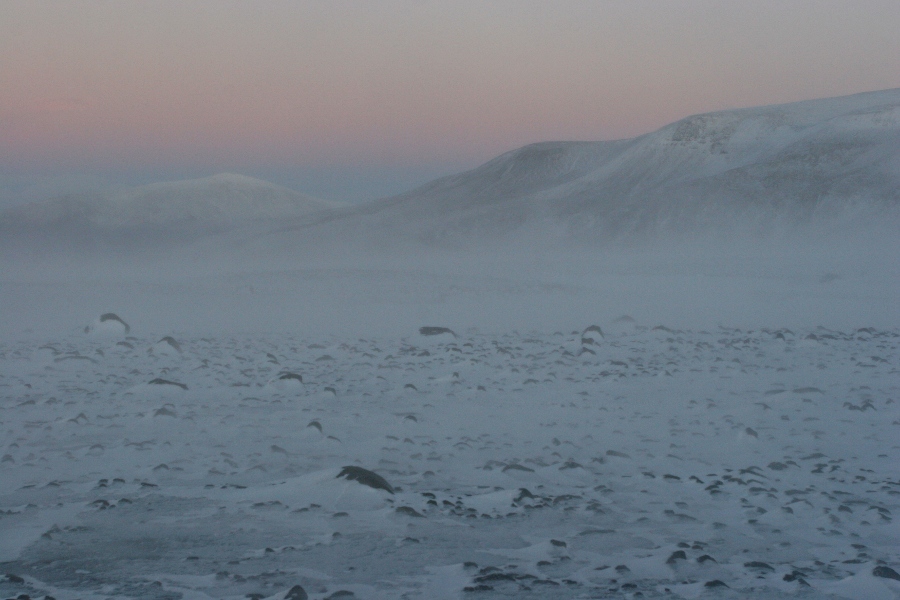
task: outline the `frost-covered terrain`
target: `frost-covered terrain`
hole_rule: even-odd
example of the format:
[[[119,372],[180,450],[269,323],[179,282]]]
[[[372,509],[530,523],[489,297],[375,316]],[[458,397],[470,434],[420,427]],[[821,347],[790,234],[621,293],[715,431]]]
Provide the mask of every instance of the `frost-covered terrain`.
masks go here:
[[[2,426],[0,559],[4,573],[0,594],[62,598],[390,598],[819,597],[900,598],[900,440],[900,329],[739,329],[679,330],[625,318],[573,331],[410,331],[400,336],[354,337],[142,335],[124,325],[128,318],[103,315],[77,334],[53,339],[4,342],[0,347],[0,422]],[[369,478],[338,477],[346,466],[360,467],[383,477],[387,487]]]
[[[0,222],[0,597],[74,599],[140,598],[408,599],[517,598],[900,598],[900,218],[900,90],[698,116],[630,141],[532,145],[396,198],[338,210],[267,183],[236,176],[150,186],[97,200],[65,199],[11,209]]]

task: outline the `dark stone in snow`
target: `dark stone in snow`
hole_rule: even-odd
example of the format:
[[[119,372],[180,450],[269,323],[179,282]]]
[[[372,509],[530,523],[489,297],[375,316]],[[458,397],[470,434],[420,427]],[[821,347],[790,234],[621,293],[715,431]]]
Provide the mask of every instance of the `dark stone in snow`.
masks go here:
[[[344,466],[336,478],[342,477],[349,480],[353,480],[374,489],[381,489],[393,494],[394,490],[390,484],[381,476],[373,472],[363,468],[355,466]]]
[[[677,551],[673,552],[665,563],[671,565],[676,564],[676,561],[681,560],[686,560],[687,558],[686,554],[682,549]]]
[[[889,567],[885,566],[878,566],[873,569],[873,575],[877,577],[887,578],[896,580],[900,581],[900,573]]]
[[[424,336],[431,336],[440,335],[446,333],[452,334],[454,338],[458,336],[450,329],[445,327],[428,326],[424,326],[419,328],[419,333]]]
[[[599,337],[603,338],[605,337],[600,327],[596,325],[591,325],[584,330],[581,335],[582,339],[582,343],[585,343],[585,340],[591,340],[586,343],[593,343],[593,336],[589,334],[595,333],[599,335]]]
[[[188,386],[185,384],[163,379],[161,378],[156,378],[147,383],[151,385],[170,385],[179,387],[184,390],[188,390]]]
[[[130,332],[130,326],[125,322],[119,316],[114,313],[106,313],[100,316],[100,322],[102,323],[108,321],[115,321],[121,323],[125,328],[125,332],[126,334]]]
[[[25,583],[25,581],[22,577],[12,574],[6,574],[5,578],[7,582],[21,584]]]
[[[158,343],[166,343],[176,350],[177,352],[181,353],[181,348],[177,341],[173,337],[169,336],[166,336],[160,339]]]
[[[776,569],[767,563],[759,561],[752,561],[750,562],[744,563],[744,567],[753,569],[762,570],[768,570],[773,571]]]
[[[506,472],[512,470],[522,471],[527,472],[534,472],[534,470],[524,466],[516,464],[510,464],[505,466],[502,470],[502,472]]]
[[[299,585],[295,585],[289,590],[285,596],[285,600],[308,600],[308,595],[306,591]]]
[[[411,507],[407,506],[401,506],[396,509],[397,513],[412,517],[423,518],[425,517],[423,515]]]
[[[705,583],[704,586],[708,588],[725,587],[730,587],[720,580],[712,580]]]
[[[302,376],[298,374],[292,372],[286,371],[282,371],[278,376],[278,380],[296,380],[302,383],[303,381]]]
[[[481,583],[489,581],[515,581],[516,579],[515,575],[501,572],[493,573],[476,577],[474,580],[477,583]]]
[[[529,498],[536,498],[528,489],[524,488],[520,488],[517,496],[514,500],[514,502],[519,502],[524,499]]]

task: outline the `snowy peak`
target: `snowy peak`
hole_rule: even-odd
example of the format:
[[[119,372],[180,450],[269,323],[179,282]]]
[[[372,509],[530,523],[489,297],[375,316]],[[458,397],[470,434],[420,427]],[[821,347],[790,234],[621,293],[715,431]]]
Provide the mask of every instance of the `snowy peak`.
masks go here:
[[[809,225],[841,228],[849,223],[864,228],[869,220],[896,222],[900,204],[900,89],[829,99],[694,115],[635,139],[606,142],[549,142],[529,145],[500,156],[471,171],[441,179],[403,195],[382,201],[366,209],[382,225],[400,230],[421,240],[468,240],[488,234],[547,231],[588,240],[623,238],[637,235],[708,230],[726,234],[740,230],[766,235]]]

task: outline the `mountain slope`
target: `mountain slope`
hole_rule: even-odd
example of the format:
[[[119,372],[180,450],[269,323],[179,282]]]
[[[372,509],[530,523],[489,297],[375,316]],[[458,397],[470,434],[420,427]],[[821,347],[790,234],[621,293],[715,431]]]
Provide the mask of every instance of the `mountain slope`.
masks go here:
[[[591,241],[710,231],[726,235],[741,232],[764,236],[811,228],[864,228],[874,222],[896,226],[900,202],[900,89],[836,98],[691,116],[635,139],[606,142],[549,142],[529,145],[500,156],[471,171],[437,180],[410,192],[346,212],[324,225],[325,237],[363,238],[378,244],[394,244],[403,239],[453,246],[525,236],[549,236],[558,240],[582,239]],[[275,237],[287,244],[300,225],[278,233]]]
[[[317,213],[334,209],[334,205],[261,180],[234,174],[220,174],[211,177],[184,181],[156,183],[98,195],[69,196],[22,205],[0,213],[0,231],[6,237],[26,237],[32,241],[60,243],[90,242],[103,244],[140,246],[161,241],[189,241],[214,233],[249,227],[270,226],[285,219],[299,219]]]

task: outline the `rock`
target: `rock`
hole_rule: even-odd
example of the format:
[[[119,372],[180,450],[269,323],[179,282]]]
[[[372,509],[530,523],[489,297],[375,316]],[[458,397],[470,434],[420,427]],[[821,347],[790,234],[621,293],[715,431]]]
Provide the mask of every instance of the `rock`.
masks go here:
[[[444,334],[450,334],[455,338],[458,336],[450,329],[445,327],[429,326],[424,326],[419,328],[419,333],[424,336],[434,336]]]
[[[179,343],[171,336],[165,336],[158,341],[152,348],[153,352],[163,354],[170,354],[173,352],[180,354],[182,351]]]
[[[604,335],[600,327],[596,325],[591,325],[584,330],[581,335],[581,341],[582,345],[598,345],[604,337]]]
[[[729,586],[720,580],[712,580],[705,583],[704,587],[710,588],[725,587],[729,587]]]
[[[679,560],[687,560],[686,554],[683,550],[679,550],[673,552],[666,561],[666,564],[670,565],[674,565]]]
[[[375,489],[382,489],[394,495],[394,490],[390,484],[381,476],[373,472],[363,468],[355,466],[344,466],[336,478],[344,477],[348,480],[357,481],[362,484]]]
[[[160,378],[156,378],[147,383],[153,385],[169,385],[178,387],[184,390],[188,390],[188,386],[185,384],[164,379]]]
[[[407,506],[401,506],[396,509],[396,513],[412,517],[420,518],[424,518],[424,515],[423,515],[411,507]]]
[[[288,591],[284,597],[284,600],[308,600],[308,595],[304,588],[299,585],[295,585]]]
[[[303,382],[302,376],[296,373],[291,372],[287,371],[283,371],[277,376],[277,380],[286,381],[295,380],[301,383]]]
[[[524,466],[517,464],[510,464],[505,466],[502,470],[502,472],[506,472],[511,470],[527,472],[534,472],[534,470]]]
[[[889,567],[881,565],[874,568],[872,574],[877,577],[887,578],[896,580],[900,581],[900,573]]]
[[[84,328],[84,333],[99,336],[122,336],[127,335],[130,331],[130,326],[115,313],[105,313],[92,323]]]

